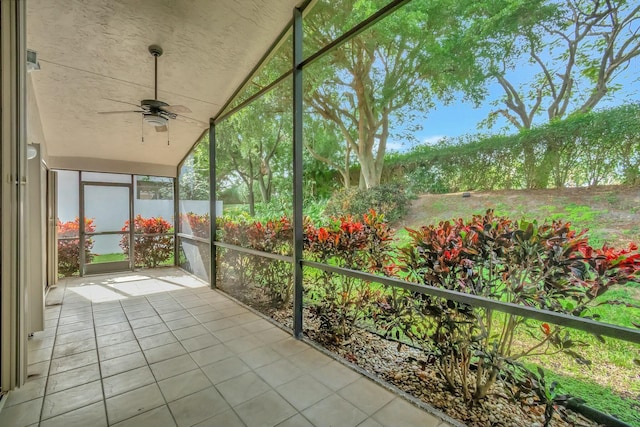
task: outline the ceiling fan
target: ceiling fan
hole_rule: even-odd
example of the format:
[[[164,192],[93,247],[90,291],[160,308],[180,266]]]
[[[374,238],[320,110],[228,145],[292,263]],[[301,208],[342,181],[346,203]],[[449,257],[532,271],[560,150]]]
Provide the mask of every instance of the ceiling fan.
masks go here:
[[[207,126],[204,122],[184,116],[183,114],[192,112],[187,107],[179,105],[170,105],[162,101],[158,100],[158,59],[163,53],[162,47],[155,45],[150,45],[148,49],[150,53],[154,58],[154,99],[145,99],[141,100],[140,105],[113,99],[107,99],[112,101],[135,106],[138,110],[113,111],[101,112],[97,113],[100,114],[141,113],[143,121],[155,127],[157,132],[167,132],[167,125],[170,120],[178,120],[196,125]]]

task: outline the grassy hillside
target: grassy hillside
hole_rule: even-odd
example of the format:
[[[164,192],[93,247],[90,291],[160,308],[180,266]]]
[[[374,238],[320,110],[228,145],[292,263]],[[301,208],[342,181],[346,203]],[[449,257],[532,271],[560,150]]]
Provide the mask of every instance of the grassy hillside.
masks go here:
[[[640,242],[640,187],[604,186],[591,188],[576,188],[533,190],[506,190],[490,192],[472,192],[471,197],[463,198],[461,193],[447,194],[424,194],[414,200],[408,214],[404,219],[394,224],[396,228],[415,227],[457,217],[468,218],[474,214],[479,214],[490,208],[494,209],[496,213],[514,218],[536,219],[540,221],[561,218],[571,222],[577,229],[588,228],[592,246],[600,246],[604,243],[617,247],[626,246],[631,242]]]

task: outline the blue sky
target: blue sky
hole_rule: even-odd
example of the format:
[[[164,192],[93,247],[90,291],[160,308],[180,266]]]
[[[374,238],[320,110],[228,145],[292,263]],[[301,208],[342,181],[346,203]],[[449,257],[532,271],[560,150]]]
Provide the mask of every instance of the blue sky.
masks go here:
[[[435,108],[428,112],[426,119],[420,119],[413,122],[421,125],[422,129],[413,133],[417,143],[411,144],[399,137],[391,137],[388,143],[388,151],[406,151],[418,144],[432,144],[444,137],[454,137],[467,134],[482,133],[498,133],[502,132],[511,133],[516,129],[504,119],[500,118],[492,128],[478,128],[479,123],[486,119],[491,111],[498,107],[491,105],[492,101],[501,98],[504,93],[501,87],[496,82],[488,83],[488,96],[479,107],[475,108],[471,103],[467,103],[457,100],[447,105],[437,102]],[[620,85],[621,89],[615,92],[608,98],[602,99],[595,109],[611,107],[627,103],[640,102],[640,94],[638,89],[640,77],[639,67],[640,59],[636,58],[632,63],[613,83]],[[521,84],[534,78],[538,69],[525,65],[507,74],[508,79],[517,87]],[[545,115],[541,114],[534,123],[540,124],[545,122]]]

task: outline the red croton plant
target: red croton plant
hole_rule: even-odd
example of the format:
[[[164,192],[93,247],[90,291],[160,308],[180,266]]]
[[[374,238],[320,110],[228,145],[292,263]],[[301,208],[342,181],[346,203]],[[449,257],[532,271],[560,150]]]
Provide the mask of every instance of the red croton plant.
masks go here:
[[[135,236],[134,257],[135,265],[150,268],[154,268],[170,259],[174,252],[173,236],[165,233],[171,233],[172,225],[161,217],[157,217],[145,218],[138,214],[134,219],[134,230]],[[129,253],[129,235],[123,235],[120,245],[124,253]],[[129,231],[129,221],[126,221],[121,231]]]
[[[541,224],[495,216],[491,210],[484,215],[477,215],[467,222],[459,219],[408,231],[413,243],[401,249],[400,264],[410,280],[425,284],[513,303],[589,318],[590,303],[613,286],[640,280],[640,256],[635,245],[619,251],[606,246],[598,250],[589,246],[586,231],[573,230],[570,223],[559,221]],[[389,334],[400,331],[435,354],[435,364],[452,389],[461,389],[465,398],[471,401],[484,398],[500,374],[514,361],[526,356],[556,352],[565,352],[580,362],[587,363],[574,349],[581,344],[571,339],[568,330],[546,324],[537,326],[521,317],[409,292],[387,296],[381,317],[394,320],[386,323]],[[533,345],[516,344],[514,338],[521,329],[536,339]],[[475,375],[470,375],[472,361],[475,366]]]
[[[391,229],[383,216],[372,210],[361,218],[350,216],[332,218],[327,226],[316,227],[309,220],[305,225],[305,258],[346,268],[374,273],[391,274],[394,270],[391,262],[394,249]],[[369,282],[324,271],[316,275],[309,275],[307,282],[312,286],[307,286],[312,303],[310,309],[320,321],[320,330],[323,339],[334,341],[346,340],[353,333],[356,323],[364,318],[373,316],[374,303],[380,299],[382,293],[379,288],[370,286]]]
[[[62,276],[70,276],[79,271],[80,255],[79,243],[80,227],[80,221],[77,217],[72,221],[62,222],[58,219],[57,224],[58,246],[58,274]],[[90,237],[85,239],[84,247],[85,253],[85,262],[90,262],[93,256],[91,252],[93,245],[93,241]],[[95,226],[92,219],[85,219],[85,232],[91,232],[95,231]]]

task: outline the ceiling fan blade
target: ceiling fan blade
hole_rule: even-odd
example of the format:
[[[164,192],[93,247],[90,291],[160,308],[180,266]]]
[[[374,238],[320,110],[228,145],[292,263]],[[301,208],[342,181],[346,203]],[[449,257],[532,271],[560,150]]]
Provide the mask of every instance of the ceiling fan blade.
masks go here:
[[[127,110],[123,111],[112,111],[102,112],[98,112],[98,114],[112,114],[131,113],[144,113],[144,111],[140,110]]]
[[[208,124],[204,122],[182,115],[176,114],[176,115],[175,119],[188,123],[189,123],[202,126],[208,126]]]
[[[167,132],[168,130],[167,126],[165,125],[163,126],[156,126],[155,128],[156,132]]]
[[[180,105],[171,105],[167,106],[161,107],[162,110],[167,111],[171,113],[178,114],[191,113],[192,111],[188,108],[184,106]]]
[[[115,102],[129,105],[134,106],[140,108],[140,105],[124,101],[108,98],[102,98],[106,100]]]

